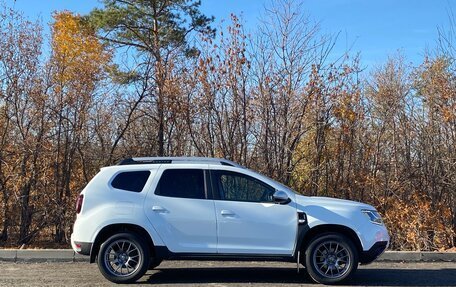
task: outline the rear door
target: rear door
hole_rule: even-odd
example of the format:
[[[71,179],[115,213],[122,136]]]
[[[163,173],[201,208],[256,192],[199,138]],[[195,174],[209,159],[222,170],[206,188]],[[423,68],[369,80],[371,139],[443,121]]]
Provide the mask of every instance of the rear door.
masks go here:
[[[213,200],[208,199],[206,182],[207,172],[207,165],[196,166],[196,165],[177,164],[175,165],[163,165],[159,170],[151,191],[148,195],[145,205],[145,211],[150,221],[157,231],[169,250],[178,253],[215,253],[217,241],[216,234],[216,226],[215,209]]]
[[[215,209],[217,220],[218,253],[235,254],[272,255],[292,255],[295,245],[297,229],[297,213],[293,195],[289,195],[293,202],[282,205],[273,203],[272,196],[276,189],[253,176],[233,170],[211,170],[212,185],[214,192]]]

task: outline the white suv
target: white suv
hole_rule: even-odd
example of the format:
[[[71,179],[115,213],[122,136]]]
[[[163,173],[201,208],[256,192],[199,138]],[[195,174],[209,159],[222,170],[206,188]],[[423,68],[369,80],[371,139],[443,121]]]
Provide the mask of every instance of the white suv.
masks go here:
[[[389,245],[389,235],[378,213],[372,206],[357,202],[336,199],[298,195],[286,186],[228,160],[211,158],[133,158],[122,161],[119,165],[102,168],[81,193],[76,203],[77,217],[71,238],[72,249],[81,254],[89,255],[91,264],[97,260],[100,271],[108,280],[118,283],[134,282],[163,260],[193,259],[197,260],[240,259],[297,262],[298,269],[302,263],[313,280],[326,284],[335,283],[348,278],[357,269],[358,263],[369,263],[378,257]]]

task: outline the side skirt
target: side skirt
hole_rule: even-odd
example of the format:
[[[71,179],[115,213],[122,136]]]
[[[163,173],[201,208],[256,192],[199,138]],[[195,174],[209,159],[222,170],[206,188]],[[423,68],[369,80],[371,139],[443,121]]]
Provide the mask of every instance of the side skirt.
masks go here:
[[[291,262],[295,262],[294,256],[290,255],[273,255],[251,254],[236,254],[204,253],[176,253],[172,252],[165,246],[155,246],[155,254],[158,260],[186,260],[209,261],[270,261]]]

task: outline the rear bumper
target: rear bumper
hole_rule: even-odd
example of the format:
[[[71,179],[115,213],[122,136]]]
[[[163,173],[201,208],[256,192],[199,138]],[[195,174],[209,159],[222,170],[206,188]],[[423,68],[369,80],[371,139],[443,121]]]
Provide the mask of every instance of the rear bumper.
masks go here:
[[[71,236],[71,244],[74,251],[79,254],[84,255],[90,255],[92,246],[92,243],[88,242],[83,242],[75,241],[73,240],[73,236]]]
[[[365,251],[361,252],[359,260],[361,264],[367,264],[372,262],[376,259],[385,251],[388,246],[388,241],[379,241],[374,244],[368,251]]]

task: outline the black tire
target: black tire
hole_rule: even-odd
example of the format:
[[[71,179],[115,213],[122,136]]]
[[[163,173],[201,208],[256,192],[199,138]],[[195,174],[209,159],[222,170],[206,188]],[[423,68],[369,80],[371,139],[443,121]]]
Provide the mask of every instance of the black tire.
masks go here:
[[[135,234],[131,233],[120,233],[112,236],[105,241],[101,246],[98,255],[98,265],[99,269],[105,278],[114,283],[129,283],[134,282],[143,276],[148,269],[150,258],[150,251],[148,245],[139,237]]]
[[[327,233],[314,237],[305,251],[305,263],[306,269],[310,276],[315,282],[325,284],[335,284],[349,279],[353,273],[357,270],[358,264],[358,252],[352,241],[342,234],[334,233]]]

